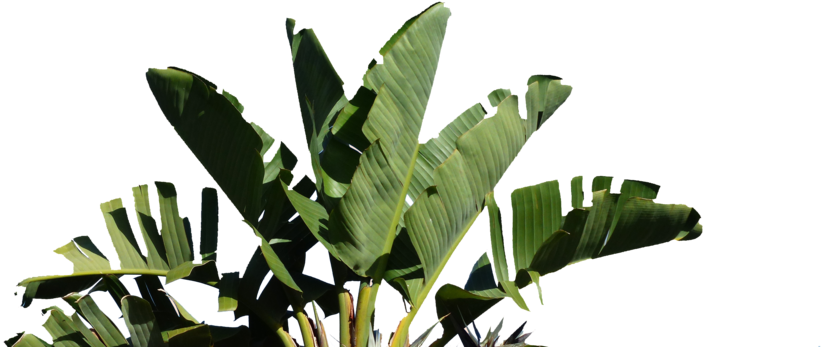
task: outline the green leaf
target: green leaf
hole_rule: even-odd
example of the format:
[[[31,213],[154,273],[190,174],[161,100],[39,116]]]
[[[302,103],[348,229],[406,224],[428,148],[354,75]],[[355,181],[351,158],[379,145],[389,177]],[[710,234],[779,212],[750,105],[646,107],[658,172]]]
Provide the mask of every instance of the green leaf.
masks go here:
[[[378,93],[363,128],[363,132],[372,144],[360,156],[359,167],[354,174],[349,188],[330,215],[329,223],[330,239],[339,257],[360,276],[376,276],[381,279],[403,209],[419,147],[417,139],[432,86],[447,20],[451,12],[441,4],[436,4],[408,23],[384,52],[384,63],[373,66],[365,76],[365,86]],[[412,55],[425,58],[412,60],[404,58]]]
[[[413,306],[417,306],[416,299],[424,284],[424,274],[421,261],[418,256],[406,229],[402,228],[396,237],[393,244],[388,264],[383,278],[393,287],[403,295],[403,298]]]
[[[370,146],[370,142],[362,131],[362,127],[369,113],[377,95],[374,91],[364,87],[360,87],[353,98],[341,110],[333,124],[331,131],[335,139],[341,143],[351,145],[359,151]]]
[[[450,313],[450,317],[442,322],[442,336],[437,341],[441,340],[446,343],[456,336],[456,332],[467,326],[470,322],[474,321],[494,306],[508,296],[500,291],[497,295],[491,296],[484,296],[472,293],[455,285],[448,283],[444,283],[436,292],[434,299],[436,303],[436,317],[441,318]]]
[[[150,269],[167,270],[169,269],[168,261],[164,244],[155,220],[151,215],[149,201],[148,185],[142,185],[132,188],[135,203],[135,207],[137,214],[137,218],[148,252],[147,262]]]
[[[458,330],[463,328],[504,298],[507,294],[496,288],[490,288],[490,282],[495,286],[495,282],[486,253],[482,255],[474,266],[464,290],[449,283],[441,287],[436,294],[436,302],[437,316],[442,317],[450,314],[450,322],[442,322],[443,332],[442,336],[433,343],[431,347],[442,347],[456,335]],[[457,322],[457,328],[452,322]]]
[[[110,270],[110,265],[107,259],[91,241],[87,236],[81,236],[76,238],[67,244],[55,250],[54,252],[62,255],[74,264],[74,272],[79,272],[101,270]]]
[[[656,204],[651,200],[638,197],[630,197],[617,215],[618,220],[614,222],[610,236],[605,245],[597,257],[601,257],[635,249],[663,243],[675,239],[681,231],[694,229],[700,217],[695,210],[684,205],[678,205]],[[623,195],[619,200],[625,199]]]
[[[658,191],[660,187],[654,184],[646,182],[631,180],[624,180],[621,187],[619,200],[618,200],[614,217],[612,223],[611,228],[608,233],[606,240],[609,238],[613,231],[612,227],[617,223],[624,206],[629,199],[633,197],[637,197],[649,199],[656,199]]]
[[[284,225],[295,211],[290,205],[285,193],[287,186],[291,181],[293,177],[290,171],[281,169],[275,178],[268,184],[265,202],[265,213],[259,222],[257,228],[266,239],[272,238],[275,233]]]
[[[119,279],[118,276],[112,275],[104,275],[102,278],[102,282],[100,282],[104,284],[105,289],[111,296],[117,305],[121,308],[121,299],[124,297],[129,295],[129,292]]]
[[[251,330],[246,326],[242,325],[238,327],[225,327],[209,325],[209,327],[215,347],[249,347],[251,344]]]
[[[165,275],[167,284],[180,279],[186,279],[214,286],[216,286],[219,280],[219,274],[214,261],[206,261],[201,264],[195,264],[189,261],[182,264],[168,271]]]
[[[466,132],[471,129],[483,119],[487,112],[484,109],[481,104],[477,103],[457,117],[440,132],[436,138],[433,138],[420,146],[419,153],[415,166],[408,195],[414,200],[428,187],[434,185],[433,174],[435,169],[451,156],[456,147],[457,139]]]
[[[135,278],[135,282],[137,283],[141,296],[150,303],[159,327],[163,331],[182,326],[190,326],[184,318],[180,318],[177,312],[178,310],[164,290],[162,285],[157,276],[147,276],[143,275]]]
[[[212,338],[209,326],[202,324],[204,325],[199,325],[178,329],[162,333],[167,335],[168,347],[210,347],[212,343]]]
[[[294,73],[305,134],[311,156],[312,167],[317,181],[318,192],[325,202],[339,199],[346,191],[348,184],[345,180],[341,182],[326,174],[321,163],[324,144],[334,117],[348,102],[342,87],[343,83],[337,74],[312,29],[304,29],[295,34],[293,32],[295,22],[289,18],[286,22],[286,31],[291,47]],[[337,155],[343,162],[351,156],[355,156],[356,150],[348,148],[349,155]],[[336,153],[340,154],[346,148],[340,147]],[[328,168],[336,166],[330,163],[325,163]]]
[[[122,304],[123,316],[131,336],[131,342],[134,347],[163,347],[163,342],[160,328],[156,321],[151,304],[147,301],[135,296],[127,296],[122,299]]]
[[[183,219],[182,217],[185,239],[188,244],[188,254],[191,254],[191,258],[193,259],[194,250],[193,247],[193,234],[191,229],[191,225],[189,220],[188,217],[184,217]],[[190,240],[192,241],[187,241]]]
[[[333,245],[328,240],[327,228],[328,214],[321,204],[312,200],[296,191],[287,189],[289,188],[283,182],[281,186],[288,200],[314,237],[325,246],[334,257],[338,257],[335,253]]]
[[[293,170],[297,163],[297,158],[284,143],[281,143],[273,159],[269,162],[265,162],[265,172],[263,180],[263,184],[270,182],[275,179],[280,172],[280,170]]]
[[[540,277],[559,270],[570,262],[576,251],[590,212],[582,209],[575,209],[567,215],[562,229],[556,231],[546,240],[541,245],[535,254],[531,263],[528,268],[536,271]]]
[[[253,122],[250,122],[251,127],[252,127],[260,138],[262,142],[262,146],[259,152],[261,157],[265,155],[270,148],[274,143],[275,139],[266,132],[258,125]]]
[[[128,343],[117,327],[113,323],[99,308],[90,296],[83,296],[77,303],[85,318],[92,326],[105,344],[105,345],[110,347],[119,346],[128,346]]]
[[[511,95],[511,93],[509,89],[500,89],[502,88],[495,90],[488,95],[488,98],[491,104],[491,106],[495,107],[499,105],[501,102],[503,100]]]
[[[371,58],[371,61],[368,62],[368,66],[369,67],[365,68],[365,73],[362,74],[362,88],[364,88],[373,92],[376,93],[376,87],[375,87],[369,82],[368,81],[368,75],[370,75],[370,73],[374,71],[374,69],[379,62],[374,58]]]
[[[418,337],[415,341],[410,344],[410,347],[421,347],[424,342],[436,326],[440,322],[448,316],[443,316],[445,317],[441,317],[437,323],[435,323]]]
[[[493,191],[486,195],[485,201],[489,214],[491,237],[491,241],[495,271],[499,279],[500,284],[505,293],[510,296],[519,307],[525,310],[529,310],[515,283],[509,279],[507,262],[503,234],[502,229],[501,214],[494,198]]]
[[[304,290],[302,297],[303,305],[316,300],[329,291],[333,290],[334,286],[330,284],[310,276],[303,274],[295,274],[293,278],[296,284]]]
[[[178,302],[169,294],[165,293],[168,299],[174,307],[176,312],[178,312],[180,318],[188,322],[184,325],[189,325],[192,323],[195,325],[200,322],[195,318]],[[163,289],[162,292],[166,292]]]
[[[235,311],[235,319],[246,315],[248,310],[258,305],[257,298],[263,279],[270,270],[260,248],[257,247],[254,252],[241,277],[237,295],[239,304]]]
[[[268,241],[271,246],[280,257],[287,269],[293,273],[300,273],[304,268],[306,257],[306,253],[316,244],[316,240],[298,216],[293,221],[286,224]],[[273,243],[271,241],[279,240]]]
[[[218,208],[217,193],[215,189],[211,188],[204,188],[202,192],[201,227],[200,253],[203,261],[211,260],[216,261],[216,254],[218,239]]]
[[[593,192],[592,206],[584,209],[575,208],[566,216],[560,219],[556,218],[560,202],[557,183],[552,181],[514,191],[512,200],[514,213],[514,236],[517,226],[521,226],[520,243],[523,247],[513,246],[518,255],[516,284],[520,288],[534,282],[538,284],[538,277],[560,270],[568,264],[662,243],[673,240],[686,240],[691,232],[695,235],[700,235],[699,214],[693,209],[684,205],[655,204],[651,199],[656,197],[659,186],[645,182],[626,180],[622,186],[622,194],[610,194],[608,190],[612,177],[596,177],[593,181],[593,189],[603,189]],[[581,177],[576,177],[577,183],[571,185],[575,198],[581,196]],[[538,243],[538,248],[531,253],[530,243]],[[556,229],[556,220],[562,221],[561,229]]]
[[[240,281],[239,272],[232,272],[230,273],[224,273],[219,283],[219,312],[236,310],[238,305],[238,293]]]
[[[261,154],[263,145],[260,137],[251,125],[246,122],[232,102],[223,95],[216,92],[216,87],[198,76],[178,69],[170,68],[165,70],[149,69],[146,76],[149,85],[161,109],[178,134],[218,184],[245,219],[256,221],[261,212],[262,185],[264,170]],[[212,141],[216,138],[221,141]]]
[[[441,271],[450,255],[483,208],[485,194],[491,191],[523,145],[525,140],[522,120],[518,115],[515,95],[507,98],[500,104],[496,115],[481,122],[458,138],[455,151],[440,165],[434,171],[434,186],[419,196],[412,207],[406,212],[405,219],[409,233],[425,270],[426,282],[432,284]],[[499,143],[498,139],[507,139]]]
[[[420,16],[429,10],[436,5],[441,3],[435,3],[421,13],[407,20],[399,30],[391,36],[391,37],[383,46],[379,51],[380,55],[384,56],[392,49],[394,45],[398,43],[408,30],[417,20]],[[370,65],[369,69],[373,67]]]
[[[285,314],[287,309],[290,304],[283,289],[284,285],[273,277],[263,289],[257,300],[261,284],[267,273],[271,271],[259,246],[255,251],[244,272],[240,282],[238,293],[238,308],[234,311],[235,319],[249,314],[249,319],[258,319],[262,321],[273,322],[279,322]]]
[[[514,190],[511,196],[514,217],[513,222],[513,239],[514,261],[517,270],[528,268],[535,254],[544,241],[548,239],[553,233],[561,228],[561,201],[558,181],[550,181],[541,184]]]
[[[593,179],[592,186],[592,191],[595,192],[602,190],[608,190],[609,192],[611,185],[612,181],[612,177],[606,176],[597,176]]]
[[[329,190],[328,193],[337,194],[337,191],[344,193],[341,189],[349,185],[357,166],[361,154],[359,150],[346,143],[341,141],[334,136],[328,135],[322,152],[319,157],[323,180],[331,182],[332,181],[337,188],[333,192]],[[323,195],[333,200],[337,200],[337,196]]]
[[[464,287],[465,290],[479,295],[492,296],[498,294],[498,290],[496,282],[494,278],[493,273],[487,253],[484,253],[474,265],[469,278]]]
[[[301,293],[302,289],[296,284],[285,266],[266,239],[253,226],[250,222],[245,221],[253,230],[260,239],[260,248],[267,263],[274,275],[278,280],[291,289]]]
[[[123,207],[121,199],[115,199],[111,201],[101,204],[101,209],[105,218],[106,225],[116,250],[119,256],[121,267],[125,269],[148,269],[147,265],[140,251],[135,239],[129,223],[126,211]]]
[[[105,344],[98,338],[96,334],[91,331],[82,321],[80,317],[76,311],[71,318],[75,328],[82,334],[86,342],[92,347],[105,347]]]
[[[161,233],[166,250],[166,254],[169,261],[169,267],[173,269],[184,263],[193,260],[193,255],[190,251],[190,245],[186,235],[183,220],[180,216],[177,205],[177,195],[176,190],[173,184],[165,182],[155,182],[160,200],[160,210],[162,225]]]
[[[187,233],[185,223],[179,216],[176,203],[176,193],[172,184],[157,181],[163,224],[163,236],[158,234],[156,224],[150,213],[147,189],[145,185],[133,188],[138,220],[149,252],[148,263],[140,252],[135,239],[124,208],[120,199],[116,199],[101,205],[108,230],[120,260],[122,269],[112,270],[107,259],[88,237],[82,236],[54,251],[64,256],[74,264],[74,272],[69,275],[40,276],[24,280],[17,285],[27,287],[23,299],[23,306],[28,307],[33,299],[57,298],[73,292],[79,292],[92,286],[104,276],[139,275],[168,276],[168,282],[183,278],[215,286],[219,277],[214,262],[206,260],[203,264],[192,264],[190,229]],[[207,215],[216,215],[216,196],[204,200],[206,209],[210,209]],[[176,266],[179,260],[190,259],[169,270],[166,251],[172,260],[171,264]],[[124,291],[112,293],[116,301],[124,295]],[[205,248],[215,250],[216,242]]]
[[[533,75],[528,80],[528,91],[526,95],[526,100],[528,113],[527,122],[527,131],[528,137],[544,123],[566,100],[569,96],[572,90],[571,86],[562,85],[560,77],[545,75]]]
[[[582,184],[582,176],[576,176],[571,181],[571,195],[572,207],[579,209],[583,208],[583,204],[584,194]]]
[[[542,293],[542,286],[540,282],[539,284],[539,280],[540,276],[538,272],[534,271],[527,271],[528,275],[530,275],[531,281],[536,284],[536,292],[538,293],[539,299],[539,305],[545,306],[544,305],[544,296]]]
[[[235,96],[229,93],[225,90],[223,90],[222,94],[227,100],[231,102],[232,105],[236,108],[239,113],[241,113],[244,111],[244,107],[238,100]]]
[[[217,89],[217,85],[201,76],[194,73],[190,71],[177,67],[172,66],[168,68],[170,69],[186,73],[191,75],[195,77],[200,80],[210,88]]]
[[[85,340],[83,334],[78,331],[73,321],[68,317],[59,309],[55,309],[50,311],[49,317],[43,326],[48,331],[57,347],[86,347],[90,345]]]
[[[10,339],[5,341],[5,344],[10,347],[46,347],[51,345],[31,334],[19,333],[18,335]]]
[[[499,334],[503,325],[504,319],[502,318],[495,329],[492,332],[488,331],[488,332],[485,339],[482,343],[482,345],[489,346],[494,346],[499,336]]]
[[[592,258],[597,255],[603,246],[606,238],[609,227],[615,214],[618,195],[609,194],[606,190],[599,190],[593,192],[592,205],[580,239],[579,244],[572,260],[573,263]],[[596,179],[594,179],[594,190],[596,189]],[[609,187],[609,180],[607,184]]]

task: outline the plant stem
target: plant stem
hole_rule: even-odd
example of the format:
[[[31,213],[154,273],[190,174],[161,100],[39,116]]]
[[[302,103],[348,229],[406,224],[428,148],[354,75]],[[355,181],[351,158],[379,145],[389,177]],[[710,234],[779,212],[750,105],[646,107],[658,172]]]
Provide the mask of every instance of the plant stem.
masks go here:
[[[339,339],[340,347],[353,347],[351,339],[351,323],[353,309],[352,307],[352,297],[350,293],[341,286],[336,286],[339,309],[339,333],[340,337]]]
[[[276,332],[277,336],[281,342],[281,346],[285,346],[298,347],[294,345],[294,340],[292,336],[280,325],[280,327],[273,331]]]
[[[274,333],[275,331],[282,344],[282,346],[286,346],[297,347],[294,343],[294,338],[281,326],[275,330],[274,329]]]
[[[355,336],[354,345],[360,347],[367,347],[370,331],[371,330],[369,308],[369,303],[371,296],[372,287],[365,281],[360,282],[360,287],[357,299],[357,305],[355,319]],[[372,315],[372,309],[370,312]]]
[[[303,340],[304,347],[315,347],[315,339],[313,334],[313,330],[307,316],[304,311],[304,308],[295,309],[295,315],[300,328]]]

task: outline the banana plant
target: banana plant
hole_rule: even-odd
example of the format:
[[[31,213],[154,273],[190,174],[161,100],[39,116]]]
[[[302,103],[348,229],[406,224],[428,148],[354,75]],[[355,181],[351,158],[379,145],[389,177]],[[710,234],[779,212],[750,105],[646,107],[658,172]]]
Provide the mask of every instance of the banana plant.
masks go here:
[[[147,257],[139,250],[120,199],[101,205],[123,269],[111,270],[106,259],[87,237],[79,237],[57,251],[75,264],[73,275],[38,277],[25,280],[24,307],[33,300],[63,297],[77,312],[70,318],[54,308],[47,323],[56,345],[215,346],[296,346],[286,320],[295,317],[305,347],[326,347],[330,344],[316,306],[327,316],[339,314],[339,344],[343,347],[377,347],[383,335],[372,329],[376,298],[383,282],[399,292],[411,308],[389,340],[391,347],[421,347],[433,327],[410,343],[409,328],[450,258],[480,213],[489,210],[493,263],[485,253],[476,263],[464,288],[447,283],[435,292],[437,319],[445,331],[431,346],[440,347],[458,335],[466,346],[496,346],[500,326],[483,341],[466,327],[500,300],[510,297],[521,309],[529,309],[518,290],[567,265],[673,240],[691,240],[701,235],[698,212],[688,206],[655,204],[658,185],[625,179],[619,194],[610,192],[611,177],[595,177],[592,183],[592,206],[584,207],[582,177],[571,179],[572,211],[563,216],[557,180],[513,191],[513,276],[509,275],[499,209],[494,200],[494,188],[523,147],[567,99],[573,89],[556,76],[535,75],[528,78],[522,117],[519,98],[507,89],[496,89],[487,95],[492,117],[480,102],[469,107],[429,141],[420,143],[418,138],[435,77],[450,10],[438,2],[404,23],[379,51],[383,63],[370,62],[355,96],[345,97],[343,83],[312,29],[295,30],[296,22],[287,18],[285,25],[313,179],[306,176],[292,185],[296,156],[282,143],[270,162],[262,159],[276,141],[259,126],[243,119],[244,105],[234,96],[201,76],[177,67],[147,70],[146,80],[164,116],[241,215],[259,243],[241,277],[237,271],[219,274],[216,268],[217,211],[216,190],[203,190],[201,264],[194,264],[190,224],[178,213],[173,185],[157,182],[163,228],[159,230],[148,208],[147,186],[134,187],[138,223],[147,247]],[[165,276],[166,283],[183,278],[219,288],[219,310],[249,319],[249,327],[225,328],[198,322],[163,290],[158,277]],[[107,291],[118,304],[131,334],[130,342],[112,330],[111,320],[92,311],[90,296],[76,293]],[[307,251],[318,243],[327,250],[335,281],[326,283],[303,273]],[[123,274],[136,275],[141,296],[131,295],[118,280]],[[32,335],[20,334],[6,344],[24,346],[48,345]],[[500,345],[525,345],[521,328]],[[343,286],[350,281],[360,282],[356,298]],[[263,287],[263,278],[272,271],[272,279]]]

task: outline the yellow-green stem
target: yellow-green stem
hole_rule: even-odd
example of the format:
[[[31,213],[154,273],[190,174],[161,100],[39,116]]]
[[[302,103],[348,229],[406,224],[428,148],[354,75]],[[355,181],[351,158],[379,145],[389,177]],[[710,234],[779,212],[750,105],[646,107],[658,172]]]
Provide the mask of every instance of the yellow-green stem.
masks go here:
[[[355,336],[354,345],[358,347],[367,347],[369,335],[371,329],[370,322],[371,315],[368,314],[368,310],[372,287],[365,281],[361,281],[357,300],[357,304],[355,318]]]
[[[295,310],[295,315],[302,335],[304,347],[315,347],[315,341],[312,328],[307,316],[304,311],[304,308],[300,308]]]
[[[287,347],[296,347],[294,342],[291,336],[286,332],[282,326],[280,326],[274,330],[277,336],[281,341],[282,342],[282,346]]]
[[[339,334],[340,336],[339,341],[341,347],[353,347],[351,340],[351,317],[350,313],[352,309],[352,297],[343,286],[337,286],[337,296],[339,307]]]

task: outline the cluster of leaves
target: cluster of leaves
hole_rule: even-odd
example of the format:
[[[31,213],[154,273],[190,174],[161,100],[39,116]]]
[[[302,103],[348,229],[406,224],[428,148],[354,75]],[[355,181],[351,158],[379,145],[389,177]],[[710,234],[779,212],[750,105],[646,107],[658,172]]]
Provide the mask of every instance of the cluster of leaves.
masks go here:
[[[464,287],[447,284],[435,291],[436,310],[444,332],[431,346],[441,347],[457,335],[467,347],[495,347],[501,325],[481,342],[479,332],[471,333],[468,324],[508,296],[524,310],[529,309],[518,290],[569,264],[670,241],[696,239],[702,232],[697,211],[684,205],[654,204],[659,187],[645,182],[625,180],[618,194],[611,192],[611,177],[594,177],[592,184],[592,206],[582,206],[584,191],[581,176],[571,179],[572,211],[563,216],[557,180],[513,191],[513,261],[516,276],[510,279],[499,210],[494,199],[493,189],[524,145],[568,98],[572,89],[555,76],[536,75],[527,79],[526,118],[519,116],[519,98],[506,89],[497,89],[487,96],[496,113],[489,117],[481,103],[467,109],[432,139],[420,145],[418,137],[433,82],[450,11],[438,2],[405,23],[382,48],[383,64],[371,63],[354,98],[346,99],[341,82],[312,29],[294,32],[295,21],[285,21],[304,127],[316,183],[306,176],[292,186],[296,158],[283,143],[269,162],[262,160],[275,142],[260,126],[244,121],[240,100],[204,78],[179,68],[149,69],[146,80],[166,118],[261,241],[241,277],[238,272],[219,274],[216,268],[217,206],[215,189],[203,189],[201,263],[194,264],[190,222],[179,216],[174,185],[158,182],[161,230],[149,212],[147,185],[134,188],[135,208],[148,255],[140,251],[120,199],[101,205],[122,269],[111,270],[107,260],[87,237],[79,237],[57,251],[75,264],[74,274],[25,279],[24,307],[34,299],[63,298],[77,310],[70,318],[58,309],[51,309],[46,328],[58,346],[269,346],[295,346],[286,319],[295,317],[306,347],[329,346],[316,306],[327,316],[339,313],[340,347],[381,345],[381,334],[372,330],[375,298],[383,281],[398,291],[411,308],[390,338],[391,347],[422,346],[431,328],[411,344],[407,330],[450,257],[477,217],[486,209],[490,214],[493,266],[485,253],[476,263]],[[163,290],[159,277],[196,281],[219,289],[219,310],[249,317],[249,327],[225,328],[198,322]],[[76,294],[90,288],[89,292],[108,291],[121,308],[132,338],[126,339],[86,295]],[[307,251],[319,242],[328,250],[334,282],[326,283],[303,273]],[[136,275],[141,297],[130,295],[118,279],[125,274]],[[31,335],[21,335],[6,342],[16,346],[43,346],[47,343]],[[501,345],[523,345],[525,337],[519,329]],[[343,285],[350,281],[360,282],[357,300]],[[263,278],[271,270],[274,276],[263,288]],[[306,314],[311,303],[314,320]]]

